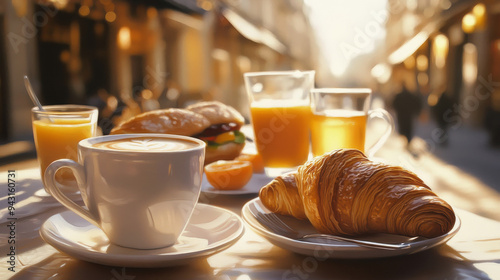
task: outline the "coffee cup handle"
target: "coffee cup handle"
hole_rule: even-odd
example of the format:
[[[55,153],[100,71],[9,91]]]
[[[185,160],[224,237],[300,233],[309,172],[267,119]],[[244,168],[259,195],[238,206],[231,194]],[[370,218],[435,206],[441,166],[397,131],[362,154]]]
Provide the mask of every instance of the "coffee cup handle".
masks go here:
[[[376,108],[378,109],[370,110],[368,113],[368,121],[372,120],[370,119],[378,118],[382,119],[386,121],[388,125],[386,129],[382,135],[380,137],[371,147],[367,149],[367,154],[368,158],[372,158],[377,151],[383,146],[388,139],[395,128],[394,120],[393,119],[389,112],[381,108]]]
[[[62,168],[69,168],[73,173],[76,179],[78,185],[80,190],[86,184],[85,179],[83,166],[72,160],[68,159],[60,159],[51,163],[46,169],[44,178],[45,187],[49,194],[50,194],[63,205],[77,214],[88,221],[97,226],[99,226],[97,220],[91,212],[76,203],[72,200],[67,197],[59,188],[56,183],[55,175],[58,170]]]

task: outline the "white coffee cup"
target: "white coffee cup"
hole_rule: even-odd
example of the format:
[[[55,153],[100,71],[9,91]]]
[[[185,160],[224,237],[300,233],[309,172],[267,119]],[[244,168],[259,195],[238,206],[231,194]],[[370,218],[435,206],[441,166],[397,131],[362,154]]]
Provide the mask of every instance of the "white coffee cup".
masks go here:
[[[186,226],[194,209],[200,194],[206,143],[197,139],[183,136],[160,134],[124,134],[89,138],[78,142],[78,163],[68,159],[60,159],[50,164],[45,173],[45,186],[49,193],[65,206],[90,222],[102,229],[112,244],[138,249],[150,249],[166,247],[174,244]],[[87,209],[80,206],[66,196],[56,185],[55,174],[61,168],[70,168],[76,177],[79,189]]]

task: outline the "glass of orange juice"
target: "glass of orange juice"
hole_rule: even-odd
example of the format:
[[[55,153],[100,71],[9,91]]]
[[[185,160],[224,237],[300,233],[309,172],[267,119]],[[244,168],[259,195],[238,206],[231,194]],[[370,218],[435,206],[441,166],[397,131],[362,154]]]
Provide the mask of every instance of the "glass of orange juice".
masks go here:
[[[37,107],[32,108],[32,124],[37,156],[40,165],[42,181],[44,182],[44,173],[47,166],[55,160],[67,158],[77,161],[77,145],[79,141],[91,137],[96,136],[97,127],[98,109],[92,106],[74,105],[55,105],[51,106],[43,106],[44,112]],[[74,177],[70,171],[62,169],[57,173],[56,178],[62,189],[69,192],[77,190],[76,182]]]
[[[253,127],[256,147],[263,160],[266,173],[270,176],[275,176],[301,165],[308,159],[310,143],[309,138],[310,109],[309,104],[309,92],[314,86],[314,79],[315,71],[279,71],[275,72],[253,72],[243,74],[250,105],[251,120]]]
[[[388,124],[385,130],[370,148],[366,149],[367,156],[372,158],[375,153],[387,140],[394,129],[394,122],[390,114],[385,110],[380,108],[372,110],[369,110],[372,91],[368,88],[324,88],[320,89],[312,89],[310,94],[312,115],[311,120],[311,142],[312,152],[314,156],[318,156],[335,149],[344,148],[350,148],[359,150],[365,153],[365,144],[367,124],[368,121],[375,118],[381,118]]]

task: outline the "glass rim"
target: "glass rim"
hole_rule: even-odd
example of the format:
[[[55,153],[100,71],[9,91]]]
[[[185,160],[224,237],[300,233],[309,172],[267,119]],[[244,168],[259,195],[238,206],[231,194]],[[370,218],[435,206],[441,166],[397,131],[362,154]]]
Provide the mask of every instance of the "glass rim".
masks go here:
[[[150,133],[129,133],[127,134],[112,134],[92,137],[81,140],[78,144],[78,148],[83,148],[89,150],[108,153],[128,154],[128,155],[140,153],[149,154],[155,154],[178,153],[191,152],[206,148],[206,143],[199,139],[193,137],[187,136],[170,134]],[[93,146],[94,144],[117,140],[133,138],[143,138],[145,137],[154,137],[172,139],[190,142],[198,144],[198,146],[186,149],[178,150],[165,150],[139,151],[115,150],[103,148],[95,147]]]
[[[244,77],[250,77],[271,76],[289,76],[287,75],[293,76],[294,74],[307,75],[311,74],[315,74],[316,70],[286,70],[284,71],[268,71],[248,72],[244,73]]]
[[[343,94],[351,94],[368,95],[372,93],[372,89],[368,88],[315,88],[310,90],[311,93],[322,93]]]
[[[69,104],[66,104],[62,105],[46,105],[42,106],[45,111],[42,111],[36,106],[31,109],[32,112],[37,114],[56,115],[82,114],[86,114],[94,112],[98,112],[98,108],[94,106],[85,105]],[[62,111],[62,109],[71,109],[73,110],[66,111]]]

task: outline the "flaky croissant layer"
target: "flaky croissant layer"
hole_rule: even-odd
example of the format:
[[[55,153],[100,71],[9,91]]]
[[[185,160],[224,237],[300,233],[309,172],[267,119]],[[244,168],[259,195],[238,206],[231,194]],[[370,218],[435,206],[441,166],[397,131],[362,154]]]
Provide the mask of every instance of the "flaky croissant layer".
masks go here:
[[[308,219],[319,232],[340,235],[359,235],[371,233],[389,233],[410,236],[437,237],[450,231],[455,223],[455,215],[451,206],[439,197],[420,179],[413,173],[400,167],[369,161],[362,152],[352,149],[339,149],[308,161],[295,172],[279,176],[260,190],[259,196],[263,204],[273,212],[293,216],[300,219]]]

